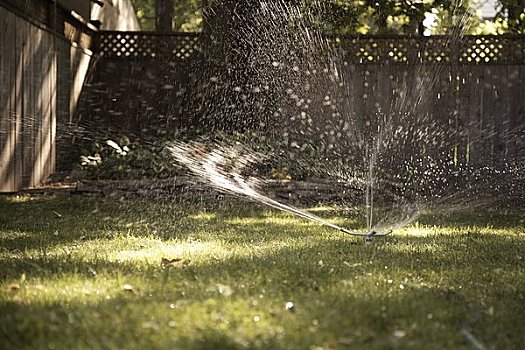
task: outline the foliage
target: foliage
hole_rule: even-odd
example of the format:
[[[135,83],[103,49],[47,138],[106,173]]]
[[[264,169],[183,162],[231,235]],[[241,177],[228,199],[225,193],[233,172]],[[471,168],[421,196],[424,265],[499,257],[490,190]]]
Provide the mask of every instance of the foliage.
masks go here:
[[[487,349],[525,349],[522,326],[525,322],[525,246],[522,215],[518,212],[505,215],[494,212],[464,213],[460,215],[426,215],[419,222],[383,240],[376,239],[372,245],[365,245],[361,239],[345,236],[335,230],[241,201],[215,200],[206,202],[181,198],[179,203],[156,200],[125,200],[68,196],[30,197],[0,197],[0,344],[6,349],[304,349],[471,349],[475,340]],[[336,207],[316,207],[311,210],[335,223],[358,227],[356,215]]]
[[[183,32],[193,32],[200,31],[202,23],[202,0],[176,0],[174,3],[174,21],[173,30]],[[155,0],[131,0],[134,6],[142,30],[147,31],[151,31],[155,30]]]
[[[421,33],[426,29],[427,33],[438,34],[446,34],[461,24],[466,25],[468,34],[497,34],[506,33],[523,34],[525,30],[525,5],[523,0],[500,0],[500,10],[494,20],[482,20],[475,12],[472,0],[387,0],[383,1],[371,0],[300,0],[303,10],[317,13],[322,30],[328,33],[341,34],[410,34]],[[174,11],[175,18],[174,31],[200,31],[202,27],[203,13],[203,7],[213,2],[198,0],[176,0]],[[155,30],[155,0],[132,0],[139,20],[143,30]],[[435,17],[437,21],[434,26],[425,28],[423,24],[425,19]],[[237,6],[238,2],[234,1],[230,2],[223,0],[226,6]],[[228,21],[228,17],[221,20]]]
[[[458,25],[466,14],[472,14],[471,1],[426,0],[412,1],[388,0],[384,1],[368,0],[355,0],[351,1],[337,0],[329,0],[322,6],[321,21],[325,32],[337,34],[423,34],[425,30],[423,21],[434,12],[445,14],[448,22]],[[440,27],[438,31],[444,32],[447,27]]]
[[[139,22],[141,27],[141,30],[146,31],[151,31],[155,30],[155,4],[153,0],[131,0],[133,5]]]
[[[154,178],[164,178],[180,172],[180,168],[173,161],[165,149],[165,143],[161,140],[153,142],[141,142],[141,140],[132,141],[127,137],[120,137],[117,143],[111,139],[106,139],[102,141],[95,141],[89,154],[82,155],[80,161],[80,166],[85,170],[90,178],[97,179],[131,179]]]
[[[175,12],[174,10],[175,22],[174,31],[191,32],[197,32],[201,30],[202,26],[203,17],[202,12],[202,0],[181,0],[183,1],[176,0],[175,3]]]
[[[499,0],[501,5],[501,9],[496,16],[496,23],[499,23],[503,29],[507,32],[514,34],[525,34],[525,0]]]

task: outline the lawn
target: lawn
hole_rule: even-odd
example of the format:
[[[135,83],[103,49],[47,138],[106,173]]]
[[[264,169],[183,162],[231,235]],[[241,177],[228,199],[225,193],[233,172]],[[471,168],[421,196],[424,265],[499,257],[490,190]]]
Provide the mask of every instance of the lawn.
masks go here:
[[[0,198],[0,349],[413,349],[525,349],[525,228],[523,211],[505,213],[493,211],[444,215],[424,215],[419,221],[389,237],[365,245],[362,240],[296,217],[241,200],[223,199],[217,201],[124,199],[80,196],[5,196]],[[316,207],[314,212],[338,224],[355,228],[357,220],[338,207]]]

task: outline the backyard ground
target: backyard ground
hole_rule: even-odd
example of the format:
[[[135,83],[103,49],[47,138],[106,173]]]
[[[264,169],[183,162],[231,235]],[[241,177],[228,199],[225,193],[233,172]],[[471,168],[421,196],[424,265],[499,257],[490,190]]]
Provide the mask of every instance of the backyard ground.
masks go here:
[[[414,349],[525,349],[525,228],[523,211],[507,212],[465,212],[453,215],[425,215],[410,226],[384,239],[377,239],[370,245],[332,229],[240,200],[166,200],[106,198],[99,196],[0,196],[0,349]],[[356,228],[360,224],[350,211],[335,207],[314,207],[311,211],[345,227]]]

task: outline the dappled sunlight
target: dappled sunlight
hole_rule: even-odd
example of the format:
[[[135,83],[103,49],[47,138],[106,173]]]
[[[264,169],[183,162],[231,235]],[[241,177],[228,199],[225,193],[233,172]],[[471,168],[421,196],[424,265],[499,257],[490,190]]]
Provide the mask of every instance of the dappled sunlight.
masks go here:
[[[226,220],[227,223],[235,225],[262,225],[266,224],[281,225],[291,225],[304,227],[305,226],[321,226],[317,223],[314,223],[297,217],[291,216],[287,217],[273,216],[265,216],[267,217],[262,217],[242,218],[238,217]]]
[[[458,226],[454,226],[453,224],[447,227],[439,226],[411,226],[396,230],[395,233],[396,236],[423,237],[428,237],[434,235],[447,236],[462,235],[470,233],[474,233],[505,236],[506,235],[525,235],[525,229],[519,229],[511,230],[503,228],[494,228],[490,226],[477,226],[475,225],[466,227]]]
[[[306,210],[310,212],[317,213],[332,213],[340,211],[340,208],[339,208],[335,206],[318,206],[314,207],[308,208]]]
[[[397,236],[407,236],[426,237],[430,235],[435,234],[440,231],[435,227],[419,227],[409,226],[407,227],[406,227],[395,230],[394,234]]]
[[[93,270],[93,278],[79,278],[76,274],[53,277],[42,279],[38,279],[23,280],[31,276],[13,280],[6,284],[0,284],[3,290],[10,291],[4,295],[0,294],[0,300],[5,298],[13,302],[21,304],[29,304],[50,305],[58,303],[87,304],[93,304],[105,300],[109,300],[121,294],[126,294],[119,285],[118,280],[105,277],[95,277],[97,273]]]
[[[480,219],[471,221],[469,228],[445,221],[439,226],[417,221],[387,237],[374,239],[371,245],[327,227],[282,213],[248,208],[242,202],[207,212],[199,205],[103,199],[58,197],[50,200],[45,197],[32,200],[11,198],[0,202],[0,216],[12,218],[26,217],[28,222],[13,222],[0,226],[0,238],[9,248],[0,251],[0,270],[4,276],[0,283],[1,320],[11,334],[36,334],[47,339],[55,337],[55,331],[68,330],[62,337],[73,341],[88,328],[98,335],[90,338],[94,348],[116,336],[141,335],[135,342],[145,349],[152,344],[164,348],[246,348],[263,349],[280,348],[282,344],[298,344],[297,348],[307,348],[313,343],[328,349],[350,345],[365,349],[373,339],[388,348],[408,346],[416,339],[447,339],[448,348],[460,348],[464,343],[459,328],[475,311],[486,315],[475,334],[513,330],[511,322],[522,322],[523,246],[515,226],[493,230]],[[331,217],[348,223],[352,218]],[[518,219],[500,220],[511,224]],[[174,214],[161,217],[159,213]]]
[[[297,227],[323,227],[322,224],[299,217],[288,214],[275,213],[271,214],[268,214],[262,217],[251,217],[247,218],[243,217],[236,217],[225,221],[228,223],[234,225],[261,225],[270,224],[283,226],[284,225],[293,225]],[[333,224],[342,226],[347,225],[356,225],[358,220],[338,217],[330,217],[324,219]]]
[[[223,258],[229,256],[235,250],[219,241],[182,241],[184,242],[170,241],[165,242],[158,240],[152,240],[146,241],[141,239],[136,241],[144,248],[120,250],[115,250],[108,255],[108,260],[112,262],[123,262],[146,263],[152,266],[160,266],[162,259],[190,259],[192,264],[199,263],[219,257]]]
[[[205,213],[200,213],[188,216],[190,219],[208,221],[217,219],[217,214],[215,213],[203,212]]]
[[[0,201],[4,201],[8,203],[18,204],[21,203],[40,203],[51,202],[57,199],[56,198],[56,197],[51,195],[47,196],[38,196],[38,197],[27,195],[15,195],[11,196],[3,196],[0,200]]]

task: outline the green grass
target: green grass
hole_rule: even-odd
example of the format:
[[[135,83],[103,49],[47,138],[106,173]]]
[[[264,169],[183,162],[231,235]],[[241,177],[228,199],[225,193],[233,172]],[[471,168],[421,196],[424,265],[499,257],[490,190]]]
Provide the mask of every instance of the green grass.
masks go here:
[[[327,349],[473,349],[475,344],[463,335],[466,330],[488,349],[525,349],[525,227],[523,212],[490,212],[464,213],[453,216],[424,216],[417,223],[385,239],[376,239],[372,245],[310,222],[239,200],[208,203],[41,196],[41,197],[0,197],[0,349]],[[355,227],[357,218],[345,217],[335,208],[317,208],[317,212],[339,224]],[[163,266],[162,258],[184,260]],[[286,302],[293,302],[293,309],[285,308]]]

